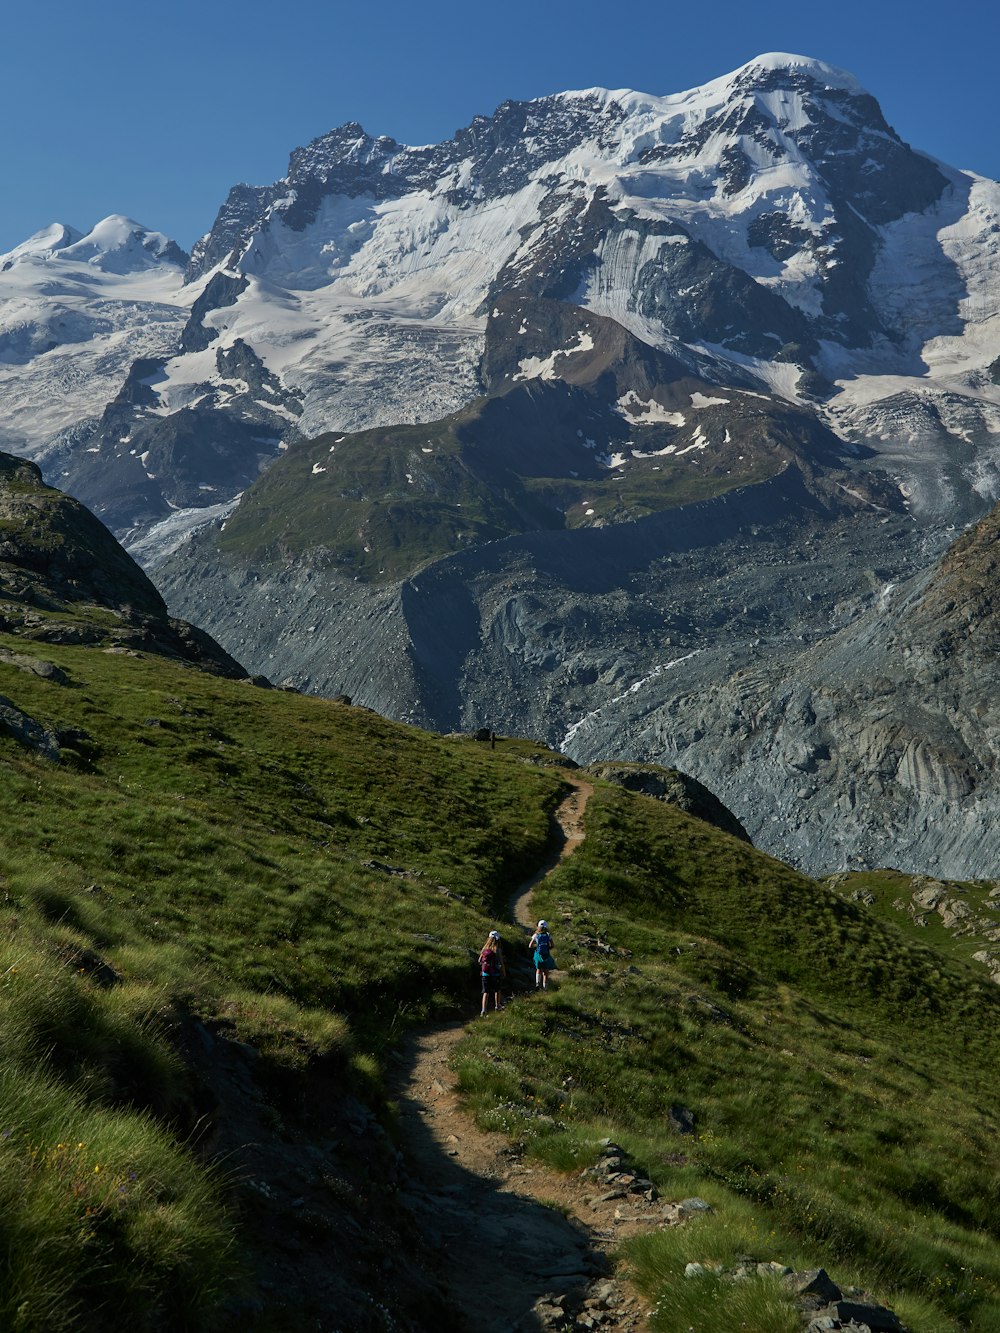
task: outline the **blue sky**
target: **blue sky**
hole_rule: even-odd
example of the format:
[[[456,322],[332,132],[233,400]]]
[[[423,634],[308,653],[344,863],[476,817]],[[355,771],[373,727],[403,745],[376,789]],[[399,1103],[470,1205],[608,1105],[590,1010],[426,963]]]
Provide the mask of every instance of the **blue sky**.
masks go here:
[[[821,3],[645,0],[514,0],[482,5],[472,0],[387,0],[362,6],[359,0],[246,0],[240,4],[179,0],[161,6],[129,0],[48,0],[40,6],[8,5],[0,45],[0,253],[56,219],[84,229],[111,212],[127,213],[188,247],[210,225],[231,183],[268,183],[284,175],[290,150],[347,119],[411,144],[437,141],[504,100],[597,85],[661,93],[680,91],[727,72],[761,52],[777,50],[813,56],[850,70],[878,98],[890,123],[912,145],[956,165],[1000,178],[995,65],[1000,46],[1000,8],[980,0],[955,0],[931,6],[920,0],[825,0]]]

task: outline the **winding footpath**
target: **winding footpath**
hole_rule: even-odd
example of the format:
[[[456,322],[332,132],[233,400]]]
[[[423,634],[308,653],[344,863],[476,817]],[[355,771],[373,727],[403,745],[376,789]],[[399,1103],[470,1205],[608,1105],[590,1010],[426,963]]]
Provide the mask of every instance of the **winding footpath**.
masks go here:
[[[623,1214],[613,1201],[594,1202],[595,1185],[578,1176],[566,1177],[526,1158],[503,1135],[482,1132],[460,1108],[451,1057],[466,1029],[462,1023],[414,1034],[400,1047],[398,1093],[407,1182],[399,1194],[426,1239],[443,1254],[442,1277],[449,1290],[449,1312],[478,1333],[533,1333],[547,1329],[596,1329],[638,1333],[647,1328],[643,1303],[620,1274],[614,1274],[610,1256],[625,1238],[650,1224]],[[533,888],[584,840],[583,815],[593,788],[578,776],[564,774],[573,789],[555,812],[551,858],[509,899],[510,918],[529,936],[535,925],[531,908]],[[546,1002],[533,996],[517,1002]]]

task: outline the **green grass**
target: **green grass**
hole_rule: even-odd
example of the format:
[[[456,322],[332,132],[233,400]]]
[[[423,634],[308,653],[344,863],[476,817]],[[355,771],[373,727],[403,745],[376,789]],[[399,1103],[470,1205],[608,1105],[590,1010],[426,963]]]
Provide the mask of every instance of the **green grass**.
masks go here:
[[[105,1326],[110,1316],[119,1328],[211,1327],[211,1312],[230,1275],[231,1230],[221,1206],[219,1183],[151,1117],[99,1104],[91,1087],[70,1085],[40,1070],[14,1066],[5,1060],[0,1070],[0,1246],[4,1275],[0,1285],[0,1326],[14,1330],[82,1329]]]
[[[196,1019],[255,1049],[263,1082],[280,1089],[320,1068],[342,1089],[379,1106],[385,1058],[406,1028],[475,1006],[474,957],[489,922],[503,917],[510,891],[545,859],[550,814],[566,784],[531,743],[502,740],[495,751],[467,739],[432,737],[358,709],[212,677],[160,659],[46,644],[69,683],[61,686],[0,662],[0,693],[51,730],[78,733],[73,763],[53,764],[0,737],[0,1112],[0,1234],[6,1277],[0,1284],[0,1324],[26,1330],[108,1326],[212,1328],[238,1276],[241,1226],[228,1182],[204,1166],[190,1135],[197,1113],[180,1035]],[[735,1264],[744,1258],[820,1267],[897,1308],[915,1333],[1000,1329],[1000,1172],[996,1165],[1000,991],[969,963],[967,945],[895,911],[896,878],[874,876],[875,907],[813,881],[674,808],[596,781],[583,845],[535,893],[534,910],[555,926],[557,987],[471,1029],[460,1051],[460,1085],[473,1112],[559,1170],[580,1171],[606,1135],[623,1144],[668,1199],[702,1195],[714,1214],[630,1244],[626,1258],[664,1330],[793,1327],[786,1294],[769,1279],[684,1278],[687,1263]],[[679,1137],[668,1124],[674,1104],[694,1111],[696,1134]],[[978,903],[989,886],[965,886]]]
[[[879,920],[890,923],[917,943],[931,947],[953,960],[969,963],[978,979],[983,980],[987,974],[981,963],[973,958],[974,954],[985,949],[1000,955],[1000,948],[989,936],[989,932],[1000,929],[1000,910],[986,901],[996,886],[996,880],[967,881],[940,880],[887,869],[874,871],[840,873],[831,877],[827,884],[849,902],[860,902],[869,914]],[[971,915],[956,926],[946,927],[938,911],[921,909],[913,903],[913,893],[929,886],[940,886],[947,901],[967,906]]]
[[[594,413],[592,400],[562,385],[536,386],[477,401],[447,418],[427,424],[383,427],[345,436],[327,435],[293,448],[248,491],[216,540],[221,551],[248,560],[281,563],[308,555],[310,563],[376,582],[402,578],[440,557],[514,534],[630,521],[765,480],[780,470],[786,430],[746,444],[744,452],[727,458],[728,467],[700,465],[690,457],[652,456],[679,435],[675,427],[642,427],[636,449],[650,458],[634,458],[624,472],[601,467],[580,443],[579,422],[589,427]]]
[[[360,710],[221,679],[159,660],[45,645],[71,683],[63,687],[0,663],[0,693],[48,728],[85,732],[86,764],[53,764],[0,735],[0,799],[7,814],[0,836],[0,1108],[2,1188],[20,1203],[5,1210],[1,1236],[7,1276],[0,1284],[0,1323],[13,1329],[88,1328],[114,1319],[144,1329],[217,1327],[217,1304],[232,1277],[236,1219],[226,1217],[227,1190],[186,1142],[196,1113],[176,1038],[191,1017],[211,1022],[257,1050],[260,1077],[278,1087],[316,1067],[377,1102],[382,1059],[406,1025],[456,1011],[474,991],[474,958],[488,923],[502,912],[511,888],[545,857],[549,816],[563,785],[557,772],[529,761],[537,746],[503,740],[494,752],[471,741],[427,736]]]
[[[684,1264],[739,1255],[829,1269],[837,1281],[865,1287],[889,1304],[911,1302],[914,1328],[995,1328],[1000,1317],[1000,1180],[994,1152],[1000,1128],[993,1076],[1000,1051],[1000,996],[968,968],[825,888],[676,810],[599,785],[587,817],[588,838],[579,851],[537,890],[533,909],[555,924],[558,990],[515,1007],[488,1032],[473,1029],[460,1052],[460,1079],[468,1101],[483,1123],[504,1129],[561,1170],[587,1164],[604,1134],[625,1145],[668,1199],[701,1194],[716,1206],[716,1219],[653,1237],[635,1246],[630,1258],[664,1329],[736,1327],[727,1284],[684,1280]],[[696,1135],[677,1136],[667,1122],[674,1103],[695,1112]],[[778,1316],[745,1314],[749,1327],[784,1327]],[[612,954],[590,952],[582,941],[596,937],[612,946]]]

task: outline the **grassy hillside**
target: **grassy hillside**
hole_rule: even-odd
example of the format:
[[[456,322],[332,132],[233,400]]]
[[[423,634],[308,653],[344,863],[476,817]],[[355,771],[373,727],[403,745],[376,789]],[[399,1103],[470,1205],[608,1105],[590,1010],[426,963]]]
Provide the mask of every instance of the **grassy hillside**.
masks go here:
[[[295,447],[249,489],[217,539],[220,551],[254,562],[285,561],[303,556],[377,583],[406,576],[431,559],[510,535],[627,522],[768,479],[805,448],[800,421],[785,423],[759,411],[739,433],[739,445],[728,440],[707,464],[672,451],[685,447],[678,427],[667,424],[631,425],[610,411],[598,393],[571,385],[535,382],[474,403],[448,418],[427,424],[382,427],[344,436],[327,435]],[[625,449],[631,461],[622,469],[609,468],[607,457]]]
[[[518,1005],[487,1031],[472,1031],[462,1054],[461,1076],[471,1105],[484,1123],[505,1129],[551,1163],[577,1169],[592,1162],[604,1135],[624,1144],[667,1199],[701,1195],[717,1210],[703,1220],[635,1242],[629,1258],[658,1312],[653,1326],[662,1330],[799,1327],[785,1297],[712,1278],[685,1280],[687,1262],[734,1266],[747,1256],[804,1268],[825,1266],[838,1282],[872,1290],[915,1330],[1000,1329],[1000,1177],[996,1162],[1000,994],[982,973],[735,840],[658,802],[600,787],[588,810],[588,840],[536,894],[535,907],[555,925],[561,986],[543,1002]],[[681,1136],[669,1127],[672,1106],[693,1112],[695,1133]]]
[[[230,1179],[233,1163],[212,1167],[214,1125],[237,1113],[242,1096],[214,1086],[222,1059],[248,1059],[254,1089],[264,1088],[263,1129],[287,1140],[308,1110],[300,1154],[334,1138],[342,1098],[380,1106],[380,1069],[389,1044],[405,1025],[452,1009],[471,990],[470,953],[514,883],[542,858],[560,777],[527,761],[534,747],[507,743],[496,755],[474,742],[425,736],[356,709],[217,678],[154,656],[45,645],[55,678],[4,660],[4,650],[23,660],[25,639],[0,637],[0,704],[73,741],[56,764],[0,730],[0,797],[6,815],[0,835],[0,1053],[4,1279],[0,1285],[0,1326],[15,1329],[134,1327],[216,1328],[261,1262],[246,1203],[246,1181]],[[365,1186],[350,1159],[363,1145],[324,1166],[360,1204]],[[283,1293],[293,1328],[304,1292]],[[329,1104],[302,1106],[318,1091]]]

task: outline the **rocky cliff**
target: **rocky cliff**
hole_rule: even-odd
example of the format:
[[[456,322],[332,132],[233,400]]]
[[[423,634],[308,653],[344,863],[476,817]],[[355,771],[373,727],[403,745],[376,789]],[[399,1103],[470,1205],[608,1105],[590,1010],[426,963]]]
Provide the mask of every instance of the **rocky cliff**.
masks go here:
[[[5,633],[19,636],[27,643],[99,643],[120,650],[147,651],[182,659],[217,674],[243,678],[247,674],[209,635],[187,623],[169,616],[164,602],[150,580],[101,523],[81,503],[46,485],[36,465],[0,452],[0,625]]]

